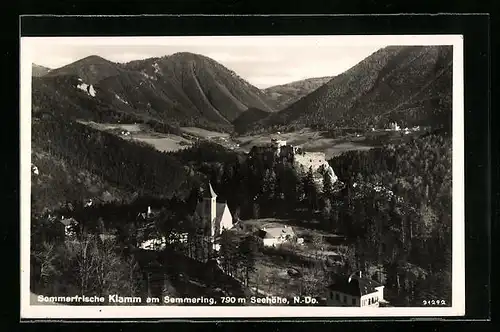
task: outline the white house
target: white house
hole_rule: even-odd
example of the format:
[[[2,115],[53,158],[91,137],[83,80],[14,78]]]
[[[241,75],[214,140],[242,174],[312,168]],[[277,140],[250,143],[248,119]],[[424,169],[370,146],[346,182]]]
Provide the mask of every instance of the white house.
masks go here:
[[[285,225],[281,226],[277,226],[273,225],[268,227],[262,227],[259,231],[259,236],[262,240],[264,246],[271,247],[275,247],[286,242],[296,241],[297,237],[292,227]]]
[[[328,287],[327,304],[331,306],[343,306],[366,307],[379,307],[380,303],[384,303],[386,302],[383,296],[383,292],[384,286],[381,284],[369,278],[363,278],[360,271],[359,275],[353,274],[347,278],[340,278]]]
[[[166,241],[165,237],[162,237],[160,238],[149,239],[141,243],[139,247],[142,249],[147,250],[160,251],[166,248]]]

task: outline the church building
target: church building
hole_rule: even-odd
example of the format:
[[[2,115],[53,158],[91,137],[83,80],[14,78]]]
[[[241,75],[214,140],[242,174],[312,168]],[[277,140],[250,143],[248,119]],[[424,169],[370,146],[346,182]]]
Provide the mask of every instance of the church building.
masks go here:
[[[233,218],[226,202],[222,203],[217,202],[217,195],[209,181],[207,188],[202,188],[202,201],[199,202],[196,208],[196,211],[206,224],[209,225],[210,234],[206,234],[216,239],[225,229],[231,229],[233,226]]]

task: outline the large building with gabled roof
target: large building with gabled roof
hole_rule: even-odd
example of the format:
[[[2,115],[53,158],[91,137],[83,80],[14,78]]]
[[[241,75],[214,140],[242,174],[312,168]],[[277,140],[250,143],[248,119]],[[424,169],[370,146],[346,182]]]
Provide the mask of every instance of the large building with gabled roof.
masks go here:
[[[383,292],[384,286],[376,281],[369,278],[362,277],[361,272],[358,274],[351,274],[348,278],[344,277],[340,277],[328,287],[327,304],[333,306],[343,306],[366,307],[379,307],[381,303],[385,303]]]
[[[205,188],[201,188],[202,194],[202,200],[198,204],[196,208],[196,212],[206,224],[210,225],[210,235],[213,239],[217,237],[226,229],[231,229],[233,226],[233,218],[226,202],[223,203],[217,202],[217,195],[210,182]]]

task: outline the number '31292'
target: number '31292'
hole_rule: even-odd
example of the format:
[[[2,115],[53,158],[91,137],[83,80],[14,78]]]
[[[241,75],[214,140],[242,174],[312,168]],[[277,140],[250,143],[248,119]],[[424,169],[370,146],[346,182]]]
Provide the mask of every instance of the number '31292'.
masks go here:
[[[438,306],[446,305],[446,301],[444,300],[424,300],[423,299],[422,304],[426,306],[435,305],[440,305]]]

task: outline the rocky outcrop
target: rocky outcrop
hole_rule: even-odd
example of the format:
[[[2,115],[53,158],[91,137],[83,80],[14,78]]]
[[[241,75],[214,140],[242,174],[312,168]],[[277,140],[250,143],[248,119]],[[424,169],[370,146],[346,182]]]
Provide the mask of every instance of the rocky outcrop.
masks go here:
[[[297,168],[301,169],[305,172],[308,172],[311,168],[315,180],[318,185],[321,186],[323,181],[323,174],[327,173],[331,180],[332,184],[336,183],[338,179],[333,169],[329,164],[326,159],[325,153],[321,152],[299,152],[294,154],[294,162]]]

